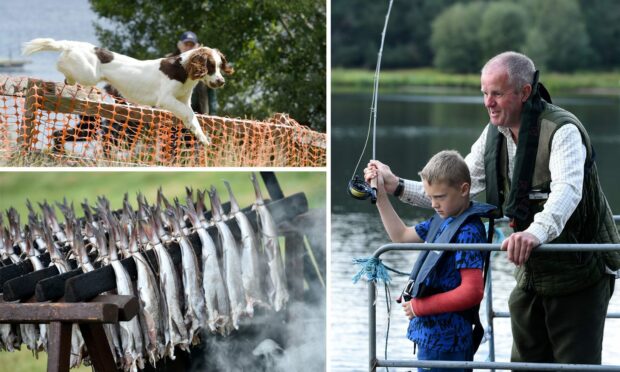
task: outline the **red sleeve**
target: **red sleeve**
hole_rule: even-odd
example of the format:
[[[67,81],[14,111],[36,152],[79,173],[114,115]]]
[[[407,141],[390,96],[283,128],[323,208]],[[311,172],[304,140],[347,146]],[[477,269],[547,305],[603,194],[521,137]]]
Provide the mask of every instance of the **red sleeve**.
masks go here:
[[[459,286],[452,290],[423,298],[415,298],[411,300],[412,307],[416,316],[423,316],[432,315],[449,312],[455,312],[468,309],[480,303],[483,297],[484,291],[482,273],[482,269],[460,269],[461,283]]]

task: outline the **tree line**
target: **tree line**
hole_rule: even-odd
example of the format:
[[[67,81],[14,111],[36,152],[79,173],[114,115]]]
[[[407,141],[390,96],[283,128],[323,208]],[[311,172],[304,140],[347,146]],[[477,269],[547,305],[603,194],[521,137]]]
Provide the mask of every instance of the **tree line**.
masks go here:
[[[227,86],[217,91],[218,114],[224,116],[265,119],[277,112],[289,113],[294,119],[315,129],[325,131],[326,120],[326,0],[300,0],[240,1],[214,0],[205,1],[177,0],[148,1],[144,0],[89,0],[92,8],[101,19],[95,24],[96,33],[102,46],[139,59],[159,58],[175,50],[178,39],[182,32],[189,30],[195,32],[202,44],[221,50],[235,69],[235,74],[227,79]]]
[[[513,50],[524,53],[531,57],[539,68],[552,71],[567,72],[578,70],[616,70],[620,64],[620,1],[610,0],[395,0],[388,25],[382,59],[382,68],[390,69],[434,66],[442,71],[465,73],[477,72],[490,57],[502,51]],[[357,0],[353,1],[333,0],[331,4],[332,47],[331,51],[332,67],[350,67],[371,69],[375,67],[382,29],[389,1]]]

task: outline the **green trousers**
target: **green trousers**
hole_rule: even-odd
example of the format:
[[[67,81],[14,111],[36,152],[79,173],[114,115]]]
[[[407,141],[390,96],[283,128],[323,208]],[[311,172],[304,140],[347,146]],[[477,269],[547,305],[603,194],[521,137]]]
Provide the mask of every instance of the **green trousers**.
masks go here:
[[[600,364],[605,320],[609,301],[613,292],[614,278],[606,274],[601,280],[592,286],[571,294],[562,296],[544,296],[517,288],[512,291],[509,300],[509,306],[513,338],[511,361],[518,362],[561,363],[584,364]]]

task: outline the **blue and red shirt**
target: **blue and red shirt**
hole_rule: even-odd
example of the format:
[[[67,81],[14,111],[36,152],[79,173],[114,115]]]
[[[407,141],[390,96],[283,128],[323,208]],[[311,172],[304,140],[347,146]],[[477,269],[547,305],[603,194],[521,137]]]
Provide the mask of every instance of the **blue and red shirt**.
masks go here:
[[[471,348],[472,338],[472,324],[461,315],[454,312],[416,317],[411,320],[407,332],[407,337],[414,342],[421,348],[450,352],[462,351]],[[469,251],[456,251],[442,259],[438,265],[425,280],[424,284],[429,287],[436,288],[443,292],[451,290],[459,286],[461,282],[460,269],[482,269],[484,262],[484,252],[468,250]],[[486,233],[484,225],[479,217],[472,216],[458,230],[454,243],[486,243]],[[418,236],[425,241],[430,242],[434,241],[436,237],[428,238],[428,232],[430,224],[430,219],[415,226]],[[455,219],[449,216],[443,222],[438,232],[437,237]]]

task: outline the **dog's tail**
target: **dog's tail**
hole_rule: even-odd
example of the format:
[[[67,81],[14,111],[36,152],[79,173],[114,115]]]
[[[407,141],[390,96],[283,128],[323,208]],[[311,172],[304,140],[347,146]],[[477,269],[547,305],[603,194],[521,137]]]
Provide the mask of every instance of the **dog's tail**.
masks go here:
[[[37,38],[23,44],[22,53],[24,55],[28,55],[42,51],[60,51],[65,49],[68,47],[64,41],[57,41],[53,39],[49,38]]]

